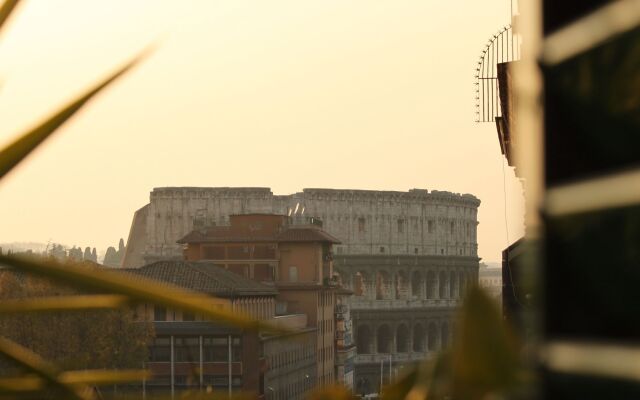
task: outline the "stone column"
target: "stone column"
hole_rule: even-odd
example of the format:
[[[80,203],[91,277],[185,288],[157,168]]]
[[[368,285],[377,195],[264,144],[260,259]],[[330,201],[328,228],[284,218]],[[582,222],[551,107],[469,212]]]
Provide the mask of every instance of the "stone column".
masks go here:
[[[429,285],[427,278],[428,274],[428,270],[425,270],[424,274],[421,275],[423,292],[421,298],[423,299],[427,299],[428,297],[428,283]]]
[[[409,321],[408,327],[407,344],[407,353],[409,354],[413,353],[413,338],[414,330],[413,321]]]
[[[390,350],[390,354],[396,354],[397,352],[397,326],[392,325],[391,328],[391,339]]]
[[[377,333],[378,327],[375,325],[373,325],[371,331],[372,345],[371,354],[377,354],[377,346],[378,342],[377,337]]]

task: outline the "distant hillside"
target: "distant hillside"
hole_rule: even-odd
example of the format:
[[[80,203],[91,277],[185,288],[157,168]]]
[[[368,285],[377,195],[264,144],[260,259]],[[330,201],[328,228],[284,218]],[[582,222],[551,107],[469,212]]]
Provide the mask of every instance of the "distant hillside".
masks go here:
[[[13,242],[11,243],[0,243],[0,247],[5,253],[9,250],[13,252],[23,252],[28,250],[32,250],[33,252],[40,253],[44,251],[47,247],[47,243],[33,242]]]

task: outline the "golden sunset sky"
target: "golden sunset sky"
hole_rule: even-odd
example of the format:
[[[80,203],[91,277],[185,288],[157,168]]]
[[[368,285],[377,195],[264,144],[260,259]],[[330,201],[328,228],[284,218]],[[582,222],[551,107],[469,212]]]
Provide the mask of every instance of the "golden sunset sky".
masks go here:
[[[293,193],[307,187],[395,190],[422,188],[474,194],[482,200],[479,215],[479,255],[487,261],[500,261],[500,251],[507,246],[504,193],[510,242],[522,235],[522,189],[511,168],[504,166],[494,125],[474,123],[474,67],[488,38],[511,20],[508,0],[433,1],[257,0],[27,0],[17,11],[0,38],[0,144],[4,144],[155,41],[159,48],[132,72],[109,88],[0,184],[0,242],[35,241],[104,248],[127,236],[134,211],[148,202],[149,191],[158,186],[268,186],[277,194]]]

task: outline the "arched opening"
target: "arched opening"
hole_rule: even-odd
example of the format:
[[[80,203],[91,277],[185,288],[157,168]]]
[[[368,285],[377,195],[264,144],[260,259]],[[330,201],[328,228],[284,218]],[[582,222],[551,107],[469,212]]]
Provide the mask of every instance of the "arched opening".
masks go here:
[[[371,332],[369,326],[365,325],[359,325],[357,328],[357,335],[356,348],[358,354],[368,354],[372,353],[371,342]]]
[[[390,274],[386,271],[379,271],[376,275],[376,300],[388,299],[392,298],[391,297],[391,278]]]
[[[409,351],[409,332],[407,327],[405,324],[401,324],[397,327],[396,334],[396,353],[405,353]]]
[[[418,324],[414,325],[413,330],[413,352],[425,352],[425,333],[424,329],[422,325],[418,323]]]
[[[406,299],[408,292],[408,277],[406,271],[399,271],[396,273],[395,292],[395,299]]]
[[[364,396],[364,395],[372,393],[372,389],[371,384],[368,378],[364,377],[361,377],[357,379],[356,386],[356,392]]]
[[[444,322],[441,327],[441,346],[443,349],[447,347],[449,343],[449,334],[448,323]]]
[[[433,351],[437,350],[438,338],[438,331],[435,324],[431,322],[428,326],[427,339],[428,345],[428,349],[429,351]]]
[[[368,277],[366,273],[362,271],[358,271],[354,276],[353,289],[355,297],[356,296],[366,297],[368,293],[367,292],[367,286],[369,283]]]
[[[435,273],[433,271],[429,271],[427,275],[427,281],[428,289],[427,298],[429,299],[433,299],[437,298],[438,284]]]
[[[450,274],[449,281],[449,294],[450,298],[456,298],[458,297],[457,288],[457,277],[456,273],[452,271]]]
[[[377,333],[377,353],[391,353],[391,346],[392,338],[391,331],[388,325],[385,324],[379,327]]]
[[[448,281],[446,273],[442,270],[439,275],[439,297],[440,299],[444,299],[448,297],[447,288],[448,290]]]
[[[418,299],[422,298],[422,276],[419,271],[415,271],[412,273],[411,282],[411,297],[414,299]]]

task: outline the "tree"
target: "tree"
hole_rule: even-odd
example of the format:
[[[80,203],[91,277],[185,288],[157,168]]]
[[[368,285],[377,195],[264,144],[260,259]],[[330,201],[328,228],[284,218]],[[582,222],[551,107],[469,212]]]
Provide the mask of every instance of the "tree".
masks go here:
[[[91,252],[91,248],[90,247],[86,247],[84,251],[83,258],[86,261],[93,261],[92,258]]]
[[[148,344],[153,336],[152,324],[147,321],[136,321],[133,310],[97,310],[73,312],[0,316],[0,335],[11,339],[27,347],[47,359],[56,360],[58,365],[64,370],[91,369],[102,369],[139,368],[148,356]],[[47,281],[8,270],[1,270],[0,275],[0,300],[74,294],[74,290],[56,285]],[[0,371],[10,372],[6,365],[0,359]]]
[[[115,267],[119,266],[119,262],[116,250],[113,246],[109,246],[107,250],[104,257],[103,264],[107,266]]]

